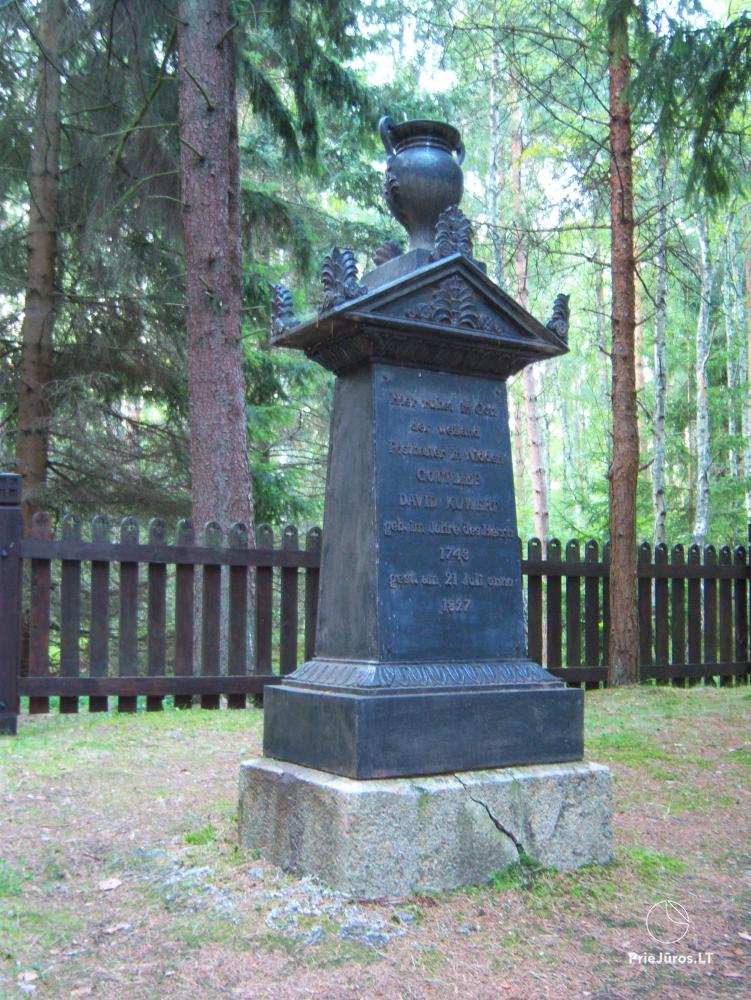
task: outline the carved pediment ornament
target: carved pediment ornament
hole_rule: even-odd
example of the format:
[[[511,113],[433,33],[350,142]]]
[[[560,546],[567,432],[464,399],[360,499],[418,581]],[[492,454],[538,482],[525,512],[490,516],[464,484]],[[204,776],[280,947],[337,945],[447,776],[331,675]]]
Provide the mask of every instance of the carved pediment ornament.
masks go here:
[[[291,291],[281,283],[276,285],[271,284],[271,308],[272,322],[271,329],[272,337],[277,337],[293,326],[298,325],[293,316],[293,303]]]
[[[436,261],[458,252],[472,258],[473,251],[471,223],[457,205],[451,205],[440,214],[436,227],[435,249],[431,256],[432,260]]]
[[[568,344],[569,322],[569,295],[561,293],[556,296],[551,317],[545,325],[562,340]]]
[[[354,255],[351,250],[334,247],[324,260],[321,276],[324,292],[324,297],[318,313],[324,313],[350,300],[358,298],[368,292],[366,286],[358,284],[358,270]]]
[[[406,311],[408,318],[456,327],[466,328],[495,333],[500,335],[504,332],[502,326],[490,317],[482,314],[478,307],[478,302],[470,285],[456,274],[439,284],[432,294],[430,300]]]
[[[379,266],[402,255],[404,252],[402,244],[395,240],[390,239],[381,244],[376,250],[373,256],[373,262],[375,266]]]

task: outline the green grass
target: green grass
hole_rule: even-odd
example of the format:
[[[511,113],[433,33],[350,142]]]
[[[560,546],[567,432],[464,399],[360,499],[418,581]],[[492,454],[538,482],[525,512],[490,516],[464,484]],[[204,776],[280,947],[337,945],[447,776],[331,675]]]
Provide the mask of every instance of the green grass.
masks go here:
[[[664,882],[666,876],[676,876],[684,874],[688,869],[687,863],[675,857],[649,849],[635,848],[629,848],[626,853],[630,865],[637,876],[646,884],[655,886]]]
[[[217,836],[217,831],[215,827],[209,824],[197,830],[189,832],[184,835],[184,840],[186,844],[193,845],[205,845],[214,841]]]
[[[23,884],[28,877],[0,858],[0,898],[4,898],[21,895]]]
[[[39,970],[45,954],[50,948],[61,948],[72,941],[81,925],[80,919],[67,907],[45,900],[32,904],[18,899],[11,902],[0,902],[0,962],[12,962],[18,968]]]

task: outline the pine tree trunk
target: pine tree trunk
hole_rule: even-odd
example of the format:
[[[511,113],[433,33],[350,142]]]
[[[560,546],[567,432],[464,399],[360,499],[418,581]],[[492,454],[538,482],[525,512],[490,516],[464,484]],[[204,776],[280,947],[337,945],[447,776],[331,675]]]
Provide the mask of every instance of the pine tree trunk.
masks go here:
[[[40,48],[29,183],[29,219],[27,235],[28,258],[24,316],[21,333],[21,349],[16,458],[17,469],[22,478],[24,527],[28,535],[33,514],[43,503],[48,461],[51,411],[48,393],[52,367],[53,334],[58,297],[55,280],[57,246],[61,81],[60,70],[62,25],[64,16],[64,0],[46,0],[41,9],[38,33]]]
[[[712,266],[709,253],[708,221],[706,211],[701,211],[698,222],[701,263],[701,281],[699,315],[696,332],[696,437],[697,459],[697,492],[696,511],[693,533],[693,541],[702,547],[706,542],[708,531],[709,503],[709,481],[711,460],[709,407],[708,392],[709,388],[708,369],[710,344],[709,335],[710,304],[712,288]]]
[[[522,372],[529,454],[529,466],[532,485],[535,533],[543,542],[549,538],[549,509],[539,405],[540,387],[534,365],[528,365]],[[511,76],[509,90],[511,105],[511,160],[512,194],[515,233],[514,262],[517,300],[526,310],[528,306],[527,272],[528,264],[525,242],[522,232],[523,223],[522,200],[522,127],[517,84]]]
[[[638,427],[636,410],[634,333],[635,325],[634,281],[635,272],[632,173],[632,130],[627,90],[629,85],[628,26],[625,12],[620,9],[611,13],[608,24],[609,35],[610,165],[611,211],[613,452],[609,475],[611,560],[610,571],[610,627],[608,681],[611,686],[637,681],[639,674],[636,590],[636,494],[639,457]]]
[[[207,521],[218,520],[225,529],[234,520],[246,524],[252,536],[253,507],[249,465],[241,324],[241,275],[235,59],[231,0],[213,0],[209,5],[195,0],[181,0],[179,7],[179,124],[187,303],[188,375],[193,521],[198,535]]]
[[[667,289],[667,208],[665,186],[666,165],[664,161],[660,164],[658,179],[658,205],[656,261],[657,276],[655,292],[654,340],[655,398],[653,429],[652,491],[654,519],[654,545],[664,544],[666,539],[665,533],[667,509],[665,485],[665,450],[666,442],[665,427],[667,388],[666,349]]]

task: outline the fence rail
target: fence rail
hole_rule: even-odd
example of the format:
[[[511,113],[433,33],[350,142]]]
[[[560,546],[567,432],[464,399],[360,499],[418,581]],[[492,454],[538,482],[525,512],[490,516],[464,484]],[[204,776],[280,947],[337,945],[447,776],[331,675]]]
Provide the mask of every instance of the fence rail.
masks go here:
[[[287,526],[277,544],[270,526],[259,526],[252,550],[243,525],[233,525],[224,537],[218,524],[208,524],[198,545],[188,522],[180,522],[171,544],[163,520],[151,520],[144,543],[134,517],[122,520],[116,541],[106,517],[95,517],[84,540],[80,518],[68,514],[62,521],[61,538],[54,538],[49,515],[35,515],[31,538],[23,538],[19,508],[4,500],[0,476],[0,731],[14,731],[20,697],[27,698],[30,714],[50,711],[50,698],[59,697],[59,712],[77,712],[86,697],[89,711],[106,711],[115,697],[119,711],[135,711],[141,696],[148,711],[160,710],[167,695],[180,707],[190,707],[196,695],[202,707],[217,708],[223,695],[229,708],[239,708],[313,655],[322,533],[316,527],[307,532],[302,549],[296,527]],[[637,569],[641,679],[693,682],[717,676],[723,684],[749,679],[749,567],[745,548],[665,547],[639,547]],[[608,545],[551,540],[545,547],[533,538],[521,563],[526,582],[529,656],[571,685],[598,686],[606,681],[609,629],[608,602]]]

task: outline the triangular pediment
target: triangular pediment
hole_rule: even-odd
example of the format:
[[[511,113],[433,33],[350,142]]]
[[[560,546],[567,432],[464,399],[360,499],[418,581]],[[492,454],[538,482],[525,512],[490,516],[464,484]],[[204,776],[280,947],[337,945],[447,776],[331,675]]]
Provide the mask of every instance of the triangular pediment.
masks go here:
[[[389,319],[411,325],[463,332],[473,331],[505,343],[515,342],[526,347],[538,347],[545,357],[566,352],[566,344],[505,293],[465,256],[455,254],[374,290],[358,300],[348,303],[344,308],[349,312]],[[367,287],[367,274],[363,281]]]
[[[336,372],[366,359],[387,358],[398,363],[429,364],[432,354],[441,355],[450,370],[486,370],[505,377],[532,362],[565,353],[568,345],[498,287],[472,259],[457,253],[384,281],[378,269],[363,276],[361,283],[346,300],[306,321],[286,327],[273,341],[276,345],[304,349],[308,355]]]

